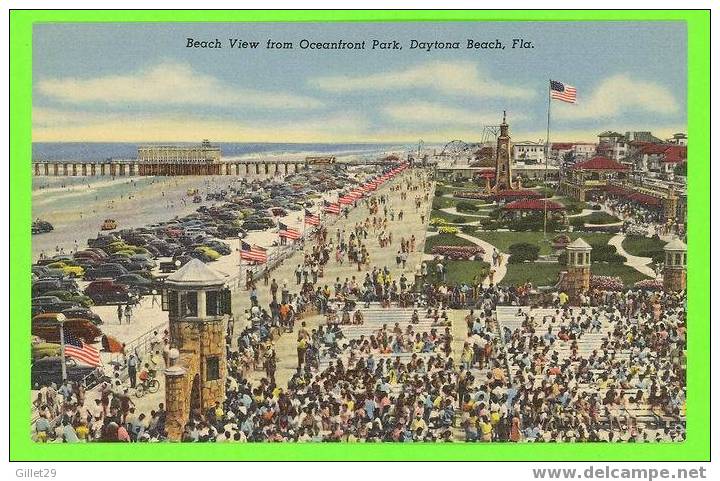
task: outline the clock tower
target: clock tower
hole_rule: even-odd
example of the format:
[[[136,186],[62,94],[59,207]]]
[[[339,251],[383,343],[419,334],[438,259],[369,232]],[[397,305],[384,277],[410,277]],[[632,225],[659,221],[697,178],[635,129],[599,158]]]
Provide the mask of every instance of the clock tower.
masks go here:
[[[497,139],[496,158],[496,169],[495,176],[496,180],[495,187],[496,191],[507,189],[512,189],[512,176],[510,154],[510,145],[509,127],[506,121],[506,112],[503,110],[503,120],[500,126],[500,134]]]

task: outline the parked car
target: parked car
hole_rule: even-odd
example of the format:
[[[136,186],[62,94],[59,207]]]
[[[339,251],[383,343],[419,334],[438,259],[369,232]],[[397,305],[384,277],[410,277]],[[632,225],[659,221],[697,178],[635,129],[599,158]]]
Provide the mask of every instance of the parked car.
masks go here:
[[[223,242],[216,240],[206,241],[205,245],[217,252],[221,255],[227,255],[231,254],[232,250],[228,245]]]
[[[106,263],[108,264],[103,264],[87,271],[85,274],[85,280],[93,280],[101,278],[114,278],[128,273],[128,269],[119,264],[115,263]]]
[[[35,389],[53,384],[61,385],[63,381],[62,376],[62,372],[61,357],[51,356],[36,360],[31,367],[31,385]],[[72,358],[65,358],[67,379],[76,382],[81,383],[85,381],[86,388],[93,387],[99,383],[102,376],[102,370],[91,366],[82,365]]]
[[[100,279],[92,282],[85,288],[84,293],[97,304],[127,303],[131,300],[132,294],[127,285],[117,283],[110,279]]]
[[[82,277],[85,271],[84,268],[77,264],[63,261],[59,262],[54,262],[47,265],[48,268],[53,269],[57,269],[61,270],[64,274],[70,277]]]
[[[78,292],[73,292],[66,290],[62,290],[60,289],[58,290],[49,291],[44,294],[47,296],[53,296],[57,297],[63,301],[72,302],[77,304],[83,307],[89,307],[93,305],[93,301],[89,297],[82,294]]]
[[[131,289],[136,291],[142,295],[146,295],[150,293],[154,286],[154,282],[138,274],[131,273],[119,277],[115,279],[115,283],[125,285]]]
[[[55,296],[38,296],[31,299],[31,304],[35,311],[40,312],[52,312],[56,313],[72,307],[77,307],[76,303],[68,301],[64,301]]]
[[[113,230],[117,228],[117,222],[113,219],[105,219],[101,226],[101,230],[105,231],[109,230]]]
[[[32,335],[39,337],[47,342],[56,343],[60,343],[60,325],[58,319],[59,313],[43,313],[32,317],[31,330]],[[63,323],[64,332],[68,332],[88,343],[94,343],[102,333],[100,329],[91,321],[86,319],[75,319],[67,318]]]
[[[90,309],[86,307],[74,307],[72,308],[66,309],[61,312],[63,314],[68,318],[82,319],[86,319],[90,321],[96,325],[102,325],[103,323],[102,318],[96,313]]]
[[[45,233],[52,231],[54,228],[52,224],[46,221],[38,219],[32,223],[31,233],[33,235]]]

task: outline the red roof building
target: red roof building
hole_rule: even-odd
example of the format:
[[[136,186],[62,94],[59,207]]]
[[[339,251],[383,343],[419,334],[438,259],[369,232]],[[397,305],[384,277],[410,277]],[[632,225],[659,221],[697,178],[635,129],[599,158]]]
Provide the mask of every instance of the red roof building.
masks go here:
[[[538,198],[543,197],[541,193],[537,191],[528,189],[517,189],[513,190],[502,190],[496,193],[495,196],[496,199],[519,199],[534,198]]]

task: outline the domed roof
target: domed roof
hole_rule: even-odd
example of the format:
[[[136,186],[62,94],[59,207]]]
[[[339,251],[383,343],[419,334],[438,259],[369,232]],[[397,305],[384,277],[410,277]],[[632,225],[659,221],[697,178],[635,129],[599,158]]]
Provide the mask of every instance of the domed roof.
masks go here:
[[[664,250],[669,251],[684,251],[688,250],[686,244],[682,242],[679,238],[672,239],[669,243],[664,246]]]
[[[175,286],[198,287],[206,287],[221,285],[225,283],[225,278],[211,269],[204,263],[198,259],[193,258],[178,270],[167,277],[166,283]]]
[[[577,239],[566,246],[566,248],[571,249],[592,249],[592,247],[585,241],[581,238],[577,238]]]

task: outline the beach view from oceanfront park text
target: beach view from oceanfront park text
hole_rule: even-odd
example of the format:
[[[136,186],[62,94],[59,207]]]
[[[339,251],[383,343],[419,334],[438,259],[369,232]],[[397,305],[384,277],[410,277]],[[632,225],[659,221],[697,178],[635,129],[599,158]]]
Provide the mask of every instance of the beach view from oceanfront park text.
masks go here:
[[[45,24],[34,27],[33,91],[31,333],[31,437],[36,443],[170,442],[239,443],[255,442],[674,443],[685,441],[687,233],[686,29],[675,22],[553,23],[455,22],[415,24]],[[418,39],[478,40],[478,48],[346,50],[342,43],[389,36],[403,47]],[[187,48],[187,38],[236,38],[251,40],[274,39],[287,47],[244,52]],[[310,33],[327,44],[321,52],[295,49]],[[629,34],[646,48],[641,57],[620,46]],[[120,53],[115,39],[129,39]]]

